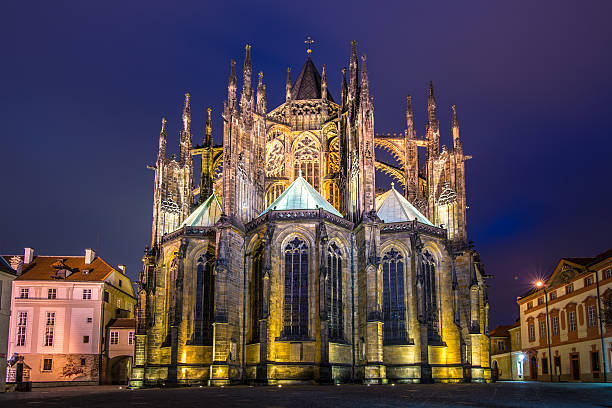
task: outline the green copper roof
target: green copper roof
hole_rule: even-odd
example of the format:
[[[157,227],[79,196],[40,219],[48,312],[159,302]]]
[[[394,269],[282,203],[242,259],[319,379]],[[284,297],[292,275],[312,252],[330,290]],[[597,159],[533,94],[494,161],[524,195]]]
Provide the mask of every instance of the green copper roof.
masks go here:
[[[203,226],[205,227],[212,226],[219,220],[221,213],[221,206],[219,201],[214,193],[199,206],[184,220],[180,227],[181,228],[185,226]]]
[[[376,198],[376,210],[379,218],[386,223],[401,222],[411,221],[415,219],[420,222],[429,225],[434,225],[423,215],[405,198],[395,189],[393,183],[391,189]]]
[[[335,215],[342,217],[340,213],[318,192],[301,176],[298,176],[294,182],[267,208],[263,211],[261,216],[271,210],[290,210],[313,209],[321,208]]]

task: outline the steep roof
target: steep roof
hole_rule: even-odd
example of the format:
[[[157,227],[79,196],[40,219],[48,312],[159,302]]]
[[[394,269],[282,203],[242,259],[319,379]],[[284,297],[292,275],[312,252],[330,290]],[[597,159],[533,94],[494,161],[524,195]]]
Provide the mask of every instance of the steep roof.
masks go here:
[[[112,328],[135,328],[136,324],[135,319],[133,318],[117,318],[112,320],[111,320],[107,326],[107,327]]]
[[[116,270],[98,256],[89,264],[85,264],[85,256],[35,256],[30,264],[23,265],[22,274],[15,279],[18,280],[50,280],[73,281],[104,281],[110,274]],[[15,255],[3,255],[2,257],[7,261]],[[62,276],[65,270],[70,272],[66,278]]]
[[[214,193],[213,193],[184,220],[180,227],[189,226],[202,226],[206,227],[213,226],[219,219],[222,212],[220,202]]]
[[[490,337],[509,337],[510,335],[508,331],[508,329],[510,329],[516,326],[516,322],[515,324],[509,325],[500,325],[495,328],[489,332]]]
[[[415,219],[421,223],[433,226],[433,224],[422,214],[406,199],[395,189],[393,183],[392,184],[391,189],[375,198],[377,215],[384,223],[403,222],[411,221]]]
[[[271,210],[287,210],[316,209],[321,208],[335,215],[342,217],[340,213],[318,192],[300,175],[296,179],[272,204],[261,213],[261,216]]]
[[[291,96],[293,100],[316,99],[321,99],[322,92],[321,91],[321,77],[317,69],[309,56],[294,84],[291,91]],[[327,95],[327,99],[333,102],[333,99],[328,91]]]

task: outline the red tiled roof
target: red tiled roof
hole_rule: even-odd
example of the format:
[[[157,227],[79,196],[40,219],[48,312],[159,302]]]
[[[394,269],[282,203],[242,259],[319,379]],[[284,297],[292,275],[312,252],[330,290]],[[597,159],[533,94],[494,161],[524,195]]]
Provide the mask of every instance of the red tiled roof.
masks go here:
[[[111,328],[135,328],[135,319],[131,318],[117,318],[108,323],[108,327]]]
[[[98,256],[89,264],[85,264],[85,256],[35,256],[30,264],[23,265],[22,274],[15,279],[18,280],[45,280],[80,281],[104,281],[110,273],[116,270]],[[14,255],[3,255],[3,258],[8,262]],[[68,276],[64,278],[61,271],[69,271]]]
[[[516,325],[514,324],[512,325],[501,325],[490,331],[489,334],[492,337],[509,337],[510,335],[508,331],[508,329],[513,327]]]

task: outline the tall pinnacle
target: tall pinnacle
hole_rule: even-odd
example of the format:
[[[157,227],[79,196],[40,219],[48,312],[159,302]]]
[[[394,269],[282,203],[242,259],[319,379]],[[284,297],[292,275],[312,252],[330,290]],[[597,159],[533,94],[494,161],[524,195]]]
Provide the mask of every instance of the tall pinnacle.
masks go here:
[[[211,141],[212,130],[211,111],[211,107],[207,108],[207,119],[205,125],[205,136],[206,140],[204,144],[208,146],[209,141]]]
[[[259,72],[259,78],[257,90],[257,113],[261,114],[265,114],[267,109],[266,91],[266,87],[263,83],[263,72]]]
[[[351,54],[349,68],[349,87],[353,96],[357,96],[353,94],[355,94],[357,90],[358,78],[358,63],[357,48],[357,44],[355,40],[351,41]]]
[[[436,104],[434,94],[433,82],[431,80],[429,84],[428,109],[428,128],[435,132],[439,129],[438,127],[438,123],[436,115]]]
[[[360,98],[361,103],[365,103],[369,102],[369,76],[366,63],[366,57],[365,53],[362,57],[361,85]]]
[[[286,101],[289,101],[291,98],[291,89],[292,85],[291,78],[291,69],[289,66],[287,69],[286,88]]]
[[[410,133],[412,130],[414,125],[413,118],[413,110],[411,100],[411,94],[406,97],[407,102],[406,113],[407,129]],[[413,135],[408,135],[411,136]]]
[[[228,107],[231,111],[236,108],[237,98],[237,82],[235,66],[235,61],[231,59],[231,66],[230,73],[228,81]]]
[[[247,44],[245,47],[245,53],[244,68],[243,77],[244,81],[243,84],[243,91],[251,88],[252,67],[251,60],[251,45]]]
[[[459,137],[459,123],[455,104],[453,104],[452,107],[452,127],[453,143],[453,147],[456,149],[460,147],[461,143]]]
[[[166,126],[166,119],[162,117],[162,124],[160,133],[159,137],[159,141],[158,160],[162,158],[165,158],[166,152],[167,135]]]
[[[191,94],[187,93],[185,95],[185,99],[184,108],[182,116],[183,124],[183,131],[189,133],[190,131],[190,124],[191,120],[190,109],[190,95]]]
[[[321,86],[321,97],[323,100],[327,100],[327,82],[326,67],[324,63],[322,67]]]

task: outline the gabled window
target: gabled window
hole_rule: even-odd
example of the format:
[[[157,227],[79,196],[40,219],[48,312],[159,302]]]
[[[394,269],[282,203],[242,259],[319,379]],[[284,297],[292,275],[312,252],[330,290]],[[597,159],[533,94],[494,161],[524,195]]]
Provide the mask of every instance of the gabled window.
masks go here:
[[[404,259],[400,252],[393,248],[384,255],[382,260],[383,282],[383,341],[390,344],[406,342],[406,311],[404,287]]]
[[[286,337],[302,338],[308,336],[308,268],[309,264],[308,253],[308,247],[304,241],[296,237],[295,239],[288,243],[284,250],[284,324],[283,335]]]
[[[343,310],[342,287],[342,253],[335,242],[329,245],[328,250],[327,295],[329,330],[330,339],[335,340],[343,340],[344,336],[343,329]]]

